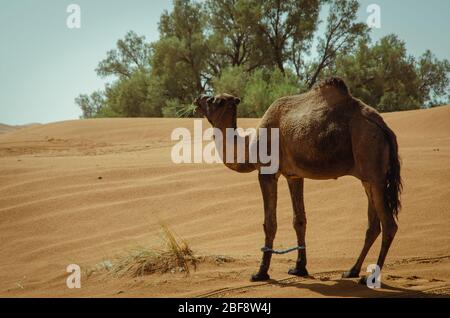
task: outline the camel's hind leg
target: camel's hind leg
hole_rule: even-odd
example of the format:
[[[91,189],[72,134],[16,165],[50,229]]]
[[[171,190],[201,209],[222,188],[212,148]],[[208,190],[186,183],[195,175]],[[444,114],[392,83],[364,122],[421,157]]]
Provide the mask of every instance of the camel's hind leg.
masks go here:
[[[306,222],[307,224],[305,212],[303,195],[304,183],[304,179],[287,179],[291,196],[292,203],[294,212],[293,223],[294,228],[296,232],[297,238],[297,242],[298,246],[305,246]],[[295,268],[289,270],[288,274],[299,276],[308,276],[308,272],[306,268],[307,262],[306,253],[306,249],[300,249],[298,252],[298,256]]]
[[[384,187],[382,183],[365,183],[366,192],[368,193],[369,201],[369,223],[368,236],[366,233],[366,242],[360,256],[355,265],[349,272],[344,273],[344,277],[358,277],[359,271],[370,247],[376,239],[379,234],[379,223],[381,223],[382,237],[382,243],[377,264],[381,270],[382,269],[388,252],[397,230],[397,226],[393,214],[389,211],[386,208],[384,200]],[[375,209],[375,215],[373,212]]]
[[[264,221],[265,243],[265,247],[272,249],[273,247],[273,243],[277,229],[276,211],[277,199],[277,186],[278,176],[271,174],[259,174],[259,181],[263,197],[264,205]],[[271,278],[268,274],[272,253],[265,251],[263,255],[259,271],[251,277],[251,281],[263,281]]]
[[[380,218],[382,229],[382,241],[381,248],[378,259],[377,264],[380,268],[380,270],[382,269],[389,249],[397,231],[398,227],[395,220],[392,212],[387,210],[385,203],[383,194],[384,190],[382,186],[373,186],[372,184],[371,188],[375,206],[377,213],[379,220]]]
[[[352,145],[355,165],[354,168],[355,176],[362,180],[369,200],[369,207],[368,211],[369,225],[366,234],[365,244],[357,261],[351,270],[343,275],[346,277],[357,277],[361,268],[363,262],[371,246],[378,236],[380,232],[380,222],[382,233],[382,245],[377,264],[381,269],[383,265],[390,246],[397,230],[397,226],[394,218],[393,211],[389,211],[387,207],[385,193],[387,185],[387,178],[391,160],[390,144],[386,138],[386,132],[380,129],[379,125],[368,123],[366,120],[354,121],[354,128],[356,133],[352,134]]]
[[[342,275],[343,278],[348,278],[359,277],[359,274],[364,261],[371,247],[381,232],[380,221],[377,214],[374,204],[369,183],[363,183],[368,200],[368,226],[366,231],[365,242],[359,257],[353,267]]]

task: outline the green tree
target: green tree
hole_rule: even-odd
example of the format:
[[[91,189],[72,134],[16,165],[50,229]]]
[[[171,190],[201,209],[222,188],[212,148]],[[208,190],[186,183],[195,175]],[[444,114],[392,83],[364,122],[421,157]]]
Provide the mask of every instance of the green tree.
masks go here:
[[[329,67],[333,67],[333,63],[338,55],[343,55],[348,54],[357,42],[361,39],[367,37],[368,31],[367,26],[363,23],[356,22],[359,3],[355,0],[331,0],[325,33],[323,37],[319,39],[319,43],[317,49],[319,57],[308,69],[306,81],[310,89],[321,77],[323,70]]]
[[[238,108],[238,115],[241,117],[259,117],[263,115],[272,102],[278,98],[283,96],[296,94],[299,87],[296,76],[290,71],[286,70],[284,74],[277,68],[272,71],[268,69],[259,68],[250,73],[247,72],[240,67],[231,67],[223,71],[222,77],[213,79],[214,92],[217,93],[227,92],[240,97],[242,100]]]
[[[107,57],[99,63],[96,72],[101,77],[113,76],[130,78],[132,76],[133,72],[139,69],[144,70],[148,70],[150,66],[151,48],[149,44],[145,42],[145,36],[139,36],[132,31],[129,31],[124,38],[117,41],[116,48],[107,52]]]
[[[159,27],[161,40],[153,44],[154,52],[154,56],[152,61],[153,69],[153,75],[159,77],[163,80],[169,82],[167,89],[171,88],[175,89],[174,94],[168,89],[169,96],[178,98],[182,100],[189,98],[203,91],[209,78],[205,72],[208,53],[208,49],[204,32],[207,19],[203,6],[199,3],[188,0],[175,0],[174,7],[172,12],[164,12],[160,20]]]
[[[234,66],[224,69],[220,77],[217,77],[212,80],[213,91],[216,93],[228,93],[237,96],[241,96],[241,97],[245,95],[245,88],[249,79],[249,73],[241,66]]]
[[[80,107],[82,111],[82,115],[81,117],[86,119],[89,118],[93,118],[97,116],[101,111],[104,106],[105,102],[105,97],[103,91],[96,91],[89,95],[85,94],[81,94],[75,98],[75,103]]]
[[[245,65],[247,70],[251,70],[259,66],[261,59],[259,50],[256,42],[257,26],[261,16],[261,1],[253,0],[206,0],[206,7],[209,18],[209,23],[210,35],[208,41],[210,53],[208,64],[211,73],[215,76],[220,75],[221,70],[229,66],[238,66]]]
[[[149,89],[151,82],[150,73],[143,71],[135,71],[130,78],[124,78],[120,79],[113,85],[107,89],[106,94],[107,98],[106,107],[123,117],[159,117],[162,115],[162,111],[161,107],[150,100]]]
[[[450,98],[450,92],[449,88],[450,84],[450,62],[445,59],[441,61],[434,56],[431,51],[427,50],[419,59],[417,62],[417,72],[420,82],[419,90],[421,101],[423,105],[432,106],[439,104],[444,104],[446,99]]]
[[[381,39],[371,47],[368,41],[360,41],[356,52],[351,55],[342,55],[337,60],[334,72],[338,75],[346,79],[354,96],[361,98],[363,101],[381,111],[388,111],[418,108],[420,104],[417,88],[417,79],[412,59],[407,54],[404,42],[400,41],[396,36],[390,35]]]
[[[160,39],[152,45],[153,50],[151,75],[152,79],[149,89],[149,93],[152,99],[152,104],[159,107],[165,116],[192,116],[192,112],[189,111],[192,101],[205,90],[212,76],[207,73],[207,61],[209,53],[206,37],[204,33],[207,21],[207,17],[202,4],[188,0],[176,0],[172,12],[166,11],[162,14],[159,25]]]
[[[417,59],[408,54],[404,42],[394,35],[389,35],[372,44],[365,24],[357,22],[358,1],[353,0],[175,0],[173,9],[162,14],[159,23],[160,39],[153,43],[146,43],[145,38],[131,31],[126,34],[98,65],[96,71],[99,76],[112,78],[103,91],[80,95],[74,100],[82,110],[83,118],[122,116],[132,117],[145,116],[194,116],[191,103],[200,93],[231,93],[242,98],[237,115],[247,117],[260,117],[273,101],[279,97],[306,91],[324,77],[337,75],[345,78],[353,94],[381,111],[401,110],[441,104],[450,98],[450,64],[448,60],[438,60],[429,50]],[[323,3],[329,7],[324,34],[318,38],[317,59],[308,58],[318,24],[319,12]]]
[[[417,60],[413,57],[407,54],[405,43],[393,35],[387,35],[371,46],[367,40],[360,41],[354,53],[349,55],[340,55],[336,60],[335,68],[328,72],[341,76],[347,80],[353,94],[380,111],[391,111],[413,109],[419,108],[424,105],[432,105],[437,98],[444,98],[448,95],[449,77],[449,64],[447,60],[440,61],[427,52]]]
[[[285,71],[286,64],[299,65],[302,51],[306,49],[310,44],[312,40],[317,26],[320,7],[320,0],[266,0],[262,2],[262,15],[258,25],[258,44],[264,57],[264,64],[277,67],[283,74]]]
[[[149,116],[157,116],[161,115],[161,110],[150,105],[147,94],[149,85],[151,48],[143,36],[139,36],[131,31],[126,34],[124,38],[117,41],[116,48],[107,52],[107,57],[99,63],[96,72],[101,77],[113,76],[117,78],[115,82],[106,86],[104,92],[95,92],[89,96],[85,95],[81,95],[74,100],[82,110],[84,118],[99,117],[109,117],[122,116],[126,117]]]

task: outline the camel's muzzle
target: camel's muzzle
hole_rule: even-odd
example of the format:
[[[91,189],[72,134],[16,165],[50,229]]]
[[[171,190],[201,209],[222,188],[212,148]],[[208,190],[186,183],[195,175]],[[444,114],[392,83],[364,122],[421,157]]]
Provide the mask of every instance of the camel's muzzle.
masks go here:
[[[205,110],[207,109],[209,102],[213,101],[213,97],[203,94],[194,100],[193,104],[197,107],[195,111],[200,113],[205,114]]]

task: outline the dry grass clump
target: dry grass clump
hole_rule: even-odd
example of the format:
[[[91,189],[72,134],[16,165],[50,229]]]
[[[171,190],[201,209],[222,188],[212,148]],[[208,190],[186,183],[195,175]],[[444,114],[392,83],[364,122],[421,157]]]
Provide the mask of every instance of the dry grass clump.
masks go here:
[[[167,226],[163,225],[161,226],[166,245],[166,248],[162,250],[145,248],[143,247],[132,250],[128,255],[118,257],[109,270],[113,274],[124,275],[128,274],[135,277],[156,273],[163,273],[172,272],[170,273],[180,272],[190,274],[190,267],[196,269],[199,259],[196,257],[186,241],[176,238],[173,232]]]
[[[133,277],[138,277],[155,273],[184,273],[189,276],[191,268],[196,269],[197,265],[202,259],[196,256],[185,240],[176,237],[172,231],[166,225],[161,225],[162,232],[165,243],[165,248],[161,249],[142,247],[135,248],[127,253],[118,256],[111,260],[106,260],[86,272],[88,277],[97,272],[106,272],[109,274],[120,276],[129,275]]]
[[[111,275],[120,276],[128,275],[134,277],[139,277],[156,273],[184,273],[186,276],[190,274],[191,269],[196,270],[199,263],[208,263],[218,265],[235,261],[231,258],[226,256],[199,256],[195,254],[186,241],[178,237],[165,225],[161,225],[162,235],[165,245],[162,249],[143,247],[134,248],[125,254],[119,255],[111,260],[105,260],[93,268],[88,269],[85,274],[89,277],[95,273],[106,273]]]

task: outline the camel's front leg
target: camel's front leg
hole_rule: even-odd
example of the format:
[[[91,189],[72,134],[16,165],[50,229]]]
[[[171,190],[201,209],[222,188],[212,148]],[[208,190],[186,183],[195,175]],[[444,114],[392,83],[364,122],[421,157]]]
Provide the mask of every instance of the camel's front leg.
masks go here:
[[[305,212],[304,201],[303,197],[304,185],[304,178],[300,179],[287,179],[291,196],[294,213],[293,221],[293,225],[296,232],[297,238],[297,242],[298,246],[305,247],[306,224],[307,222]],[[290,269],[288,273],[292,275],[301,276],[308,276],[308,272],[306,268],[307,263],[306,252],[306,248],[298,250],[298,256],[295,268]]]
[[[265,246],[271,249],[273,248],[273,243],[277,228],[276,214],[277,196],[277,186],[278,176],[270,174],[259,174],[259,181],[263,197],[264,205],[264,222],[265,242]],[[268,274],[272,253],[264,251],[259,271],[251,277],[251,281],[263,281],[271,278]]]

